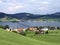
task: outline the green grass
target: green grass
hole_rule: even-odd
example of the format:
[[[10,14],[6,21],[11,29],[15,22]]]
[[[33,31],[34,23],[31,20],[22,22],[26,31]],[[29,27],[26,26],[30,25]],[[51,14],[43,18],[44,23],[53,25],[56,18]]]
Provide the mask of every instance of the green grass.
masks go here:
[[[57,45],[59,45],[60,43],[60,30],[53,30],[49,31],[49,34],[41,34],[43,35],[39,34],[32,37],[32,38],[36,39],[40,41],[43,41],[56,44]]]
[[[50,37],[50,35],[47,36],[47,35],[41,35],[41,36],[40,35],[37,35],[33,37],[34,38],[26,37],[19,34],[17,34],[12,32],[9,32],[2,29],[0,29],[0,45],[60,45],[59,41],[60,41],[60,38],[59,37],[60,37],[60,35],[57,36],[54,36],[54,37],[52,36],[51,39],[49,38]],[[55,40],[57,40],[55,44],[54,42],[51,42],[52,40],[51,39],[53,38],[54,39],[54,37],[56,37]],[[48,40],[50,40],[49,42]],[[46,38],[47,38],[47,41]],[[57,42],[58,41],[58,43]],[[49,39],[48,38],[49,38]],[[59,40],[58,40],[59,39]]]

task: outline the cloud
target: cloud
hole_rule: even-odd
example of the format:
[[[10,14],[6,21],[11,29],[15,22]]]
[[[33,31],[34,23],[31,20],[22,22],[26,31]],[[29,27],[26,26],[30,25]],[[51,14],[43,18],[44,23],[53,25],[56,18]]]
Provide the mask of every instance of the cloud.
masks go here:
[[[40,3],[45,4],[50,4],[50,2],[48,1],[43,1]]]
[[[24,7],[25,6],[20,5],[16,5],[14,6],[9,6],[7,9],[8,12],[13,12],[20,9]]]
[[[25,7],[24,6],[22,3],[15,2],[15,0],[12,2],[8,2],[11,0],[8,0],[4,1],[0,0],[1,4],[0,5],[1,9],[0,7],[0,12],[3,11],[1,12],[10,13],[15,13],[16,11],[21,9]]]
[[[3,2],[0,0],[0,4]]]
[[[50,13],[58,11],[60,11],[60,7],[59,3],[60,5],[60,0],[0,0],[0,13],[1,11],[7,13],[12,13],[21,12],[25,12],[36,13],[40,13],[38,14],[42,13],[44,14],[45,13]]]

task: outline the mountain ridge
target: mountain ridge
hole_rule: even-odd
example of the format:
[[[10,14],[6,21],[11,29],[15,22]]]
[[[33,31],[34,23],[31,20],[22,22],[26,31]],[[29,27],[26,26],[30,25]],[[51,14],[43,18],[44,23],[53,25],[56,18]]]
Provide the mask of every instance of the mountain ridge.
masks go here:
[[[53,13],[51,14],[47,14],[43,15],[37,14],[25,13],[18,13],[12,14],[8,14],[1,12],[0,13],[0,18],[2,18],[6,16],[8,17],[20,19],[36,19],[45,17],[46,18],[60,18],[60,12]]]

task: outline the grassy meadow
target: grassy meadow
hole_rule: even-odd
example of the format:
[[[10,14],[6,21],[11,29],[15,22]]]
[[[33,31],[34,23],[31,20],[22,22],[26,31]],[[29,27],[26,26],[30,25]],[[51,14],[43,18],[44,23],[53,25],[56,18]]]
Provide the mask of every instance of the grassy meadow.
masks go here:
[[[31,37],[27,36],[22,36],[22,35],[11,32],[5,31],[4,29],[0,29],[0,45],[60,45],[60,30],[55,31],[57,30],[53,31],[49,31],[49,34],[38,34]],[[29,33],[29,35],[30,35],[30,34]],[[32,35],[32,34],[31,33],[31,35]]]
[[[40,41],[46,41],[44,42],[54,43],[58,45],[59,43],[60,45],[60,30],[55,31],[57,30],[51,31],[53,30],[49,31],[49,34],[39,34],[32,37],[32,38],[36,39]]]

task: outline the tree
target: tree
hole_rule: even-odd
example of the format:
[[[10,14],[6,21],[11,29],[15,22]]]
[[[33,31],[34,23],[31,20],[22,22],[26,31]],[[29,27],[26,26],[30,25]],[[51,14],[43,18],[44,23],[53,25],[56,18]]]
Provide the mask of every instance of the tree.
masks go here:
[[[60,30],[60,27],[57,27],[58,30]]]
[[[4,29],[9,28],[9,25],[5,25],[4,28]]]
[[[3,28],[5,26],[0,25],[0,28]]]

